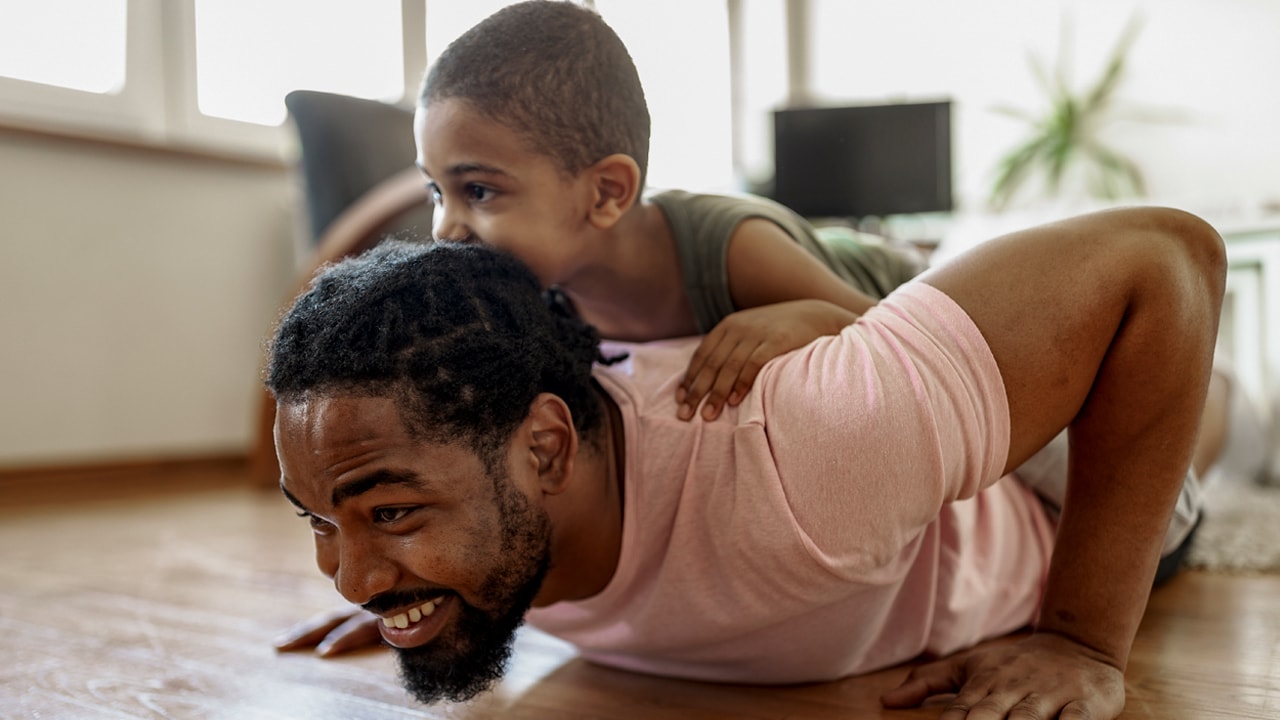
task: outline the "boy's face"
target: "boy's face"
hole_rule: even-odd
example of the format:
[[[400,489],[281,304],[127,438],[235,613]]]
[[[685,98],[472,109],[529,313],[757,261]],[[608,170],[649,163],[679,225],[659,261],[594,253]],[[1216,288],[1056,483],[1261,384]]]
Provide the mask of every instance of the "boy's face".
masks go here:
[[[433,233],[437,240],[479,242],[510,252],[530,267],[545,287],[555,284],[569,285],[584,261],[583,239],[593,192],[585,172],[571,177],[552,158],[532,150],[515,131],[474,111],[464,99],[444,99],[418,109],[414,120],[418,167],[423,171],[435,200]]]

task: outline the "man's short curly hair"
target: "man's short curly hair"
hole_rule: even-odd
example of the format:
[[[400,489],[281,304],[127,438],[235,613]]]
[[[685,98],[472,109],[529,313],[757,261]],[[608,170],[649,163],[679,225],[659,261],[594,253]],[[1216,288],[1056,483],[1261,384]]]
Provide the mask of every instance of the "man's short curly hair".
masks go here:
[[[530,143],[532,149],[557,161],[564,171],[574,175],[613,153],[630,155],[639,166],[643,185],[649,152],[650,118],[639,76],[632,59],[621,40],[595,11],[557,0],[534,0],[505,7],[476,25],[450,44],[429,70],[420,92],[419,105],[428,109],[433,102],[452,98],[464,100],[476,111],[516,132]]]
[[[404,423],[414,437],[436,442],[468,444],[486,463],[496,462],[512,433],[523,422],[536,395],[546,392],[559,396],[571,410],[575,426],[585,439],[593,439],[602,422],[602,405],[592,375],[592,365],[599,357],[599,336],[592,327],[545,302],[536,277],[514,257],[482,246],[436,245],[389,240],[358,257],[327,267],[283,316],[270,344],[265,384],[280,403],[298,402],[309,396],[354,395],[388,397],[397,402]]]

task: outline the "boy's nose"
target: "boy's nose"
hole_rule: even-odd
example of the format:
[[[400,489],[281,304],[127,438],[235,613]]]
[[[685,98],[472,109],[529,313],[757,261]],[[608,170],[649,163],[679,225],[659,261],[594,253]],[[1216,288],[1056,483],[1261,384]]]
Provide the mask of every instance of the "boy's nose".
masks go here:
[[[433,239],[438,242],[468,242],[473,238],[469,227],[454,214],[450,212],[440,205],[436,205],[433,215]]]

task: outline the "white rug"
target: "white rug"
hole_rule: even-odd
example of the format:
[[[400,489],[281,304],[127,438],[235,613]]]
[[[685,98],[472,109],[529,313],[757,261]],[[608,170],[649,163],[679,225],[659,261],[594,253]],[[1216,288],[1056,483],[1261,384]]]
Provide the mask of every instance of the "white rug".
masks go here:
[[[1225,478],[1207,488],[1203,519],[1188,556],[1188,566],[1213,571],[1237,573],[1280,573],[1280,485],[1262,486],[1249,481]]]

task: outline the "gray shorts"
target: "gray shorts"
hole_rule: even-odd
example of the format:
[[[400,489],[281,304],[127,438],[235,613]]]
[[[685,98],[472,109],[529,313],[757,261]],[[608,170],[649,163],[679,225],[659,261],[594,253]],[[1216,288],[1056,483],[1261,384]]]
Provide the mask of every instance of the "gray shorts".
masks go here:
[[[1067,455],[1068,447],[1067,432],[1064,430],[1042,449],[1017,468],[1013,474],[1039,496],[1052,517],[1056,520],[1065,497],[1067,478]],[[1188,468],[1176,506],[1167,531],[1162,551],[1162,557],[1171,554],[1181,546],[1199,519],[1202,506],[1202,485],[1192,469]]]

